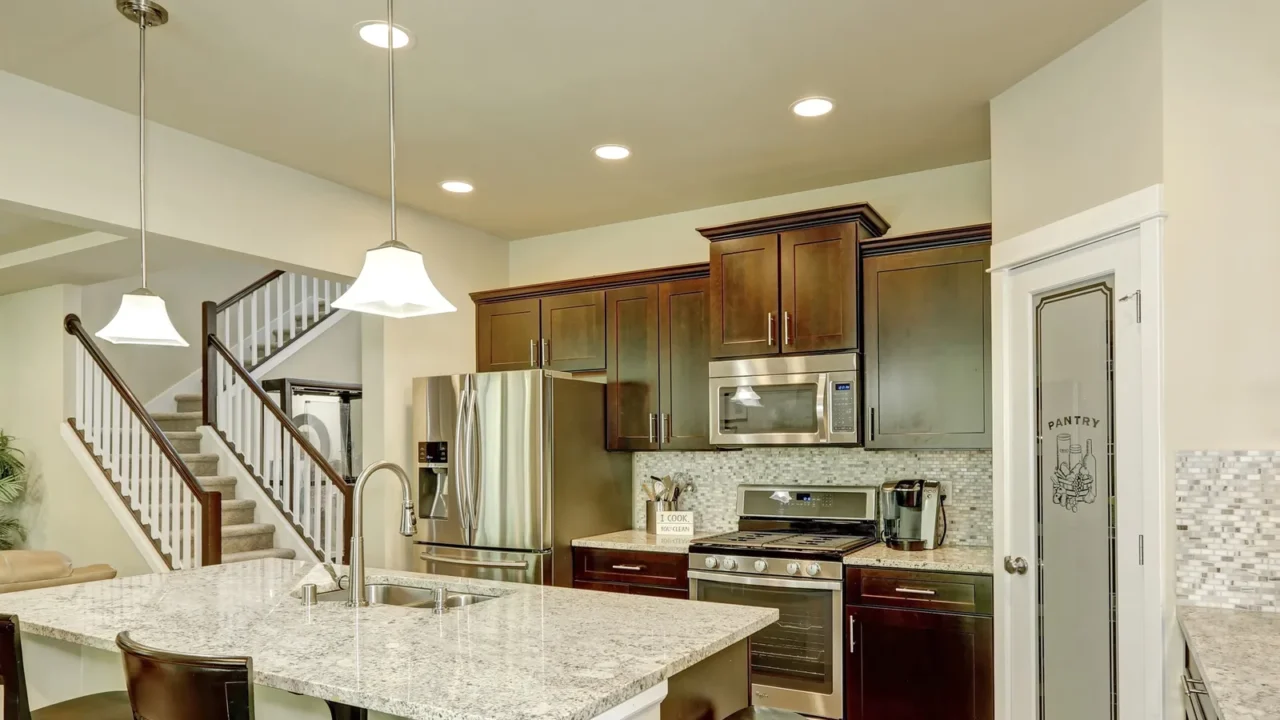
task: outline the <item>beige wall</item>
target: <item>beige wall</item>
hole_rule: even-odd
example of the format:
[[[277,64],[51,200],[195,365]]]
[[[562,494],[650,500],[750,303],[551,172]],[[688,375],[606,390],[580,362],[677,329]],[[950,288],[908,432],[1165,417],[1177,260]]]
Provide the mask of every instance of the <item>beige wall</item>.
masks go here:
[[[1189,449],[1280,449],[1280,284],[1274,276],[1280,265],[1280,241],[1274,217],[1280,190],[1280,45],[1274,34],[1280,23],[1280,4],[1272,0],[1227,0],[1207,4],[1200,0],[1164,0],[1164,172],[1168,219],[1166,225],[1166,427],[1168,447],[1173,451]]]
[[[998,242],[1160,182],[1162,174],[1161,69],[1161,0],[1150,0],[991,100],[991,196],[994,240]]]
[[[361,317],[359,313],[351,313],[265,374],[261,379],[294,378],[350,383],[361,383]]]
[[[32,474],[29,493],[20,513],[29,531],[28,547],[65,552],[77,566],[106,561],[123,574],[149,573],[147,565],[68,448],[60,429],[72,406],[74,369],[73,341],[63,328],[63,316],[80,310],[80,288],[57,285],[0,297],[0,429],[17,438],[16,445],[24,452]]]
[[[696,228],[779,214],[867,201],[892,224],[890,234],[903,234],[991,221],[990,164],[985,161],[654,217],[515,241],[510,246],[510,284],[517,285],[689,263],[708,261],[708,241],[696,232]]]

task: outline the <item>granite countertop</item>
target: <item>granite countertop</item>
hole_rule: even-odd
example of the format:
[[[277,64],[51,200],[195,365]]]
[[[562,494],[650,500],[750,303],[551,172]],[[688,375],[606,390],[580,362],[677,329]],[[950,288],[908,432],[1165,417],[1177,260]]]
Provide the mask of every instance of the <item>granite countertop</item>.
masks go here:
[[[674,674],[768,626],[779,617],[776,610],[378,570],[368,571],[369,582],[385,581],[502,596],[440,616],[420,609],[381,606],[353,609],[338,601],[305,607],[296,597],[303,581],[333,588],[331,577],[316,563],[268,558],[186,571],[129,577],[0,595],[0,611],[19,615],[23,631],[114,652],[116,634],[128,629],[136,641],[162,649],[195,654],[252,656],[255,683],[418,720],[587,720],[657,685]]]
[[[691,536],[653,535],[641,530],[625,530],[611,533],[572,540],[572,546],[577,547],[629,551],[687,554],[692,540],[718,533],[696,533]]]
[[[1280,664],[1276,660],[1280,655],[1280,614],[1243,610],[1189,607],[1178,607],[1178,618],[1189,648],[1221,720],[1250,720],[1280,717]]]
[[[910,552],[890,549],[885,544],[875,544],[845,557],[844,565],[977,574],[993,574],[993,551],[991,547],[946,546],[933,550]]]

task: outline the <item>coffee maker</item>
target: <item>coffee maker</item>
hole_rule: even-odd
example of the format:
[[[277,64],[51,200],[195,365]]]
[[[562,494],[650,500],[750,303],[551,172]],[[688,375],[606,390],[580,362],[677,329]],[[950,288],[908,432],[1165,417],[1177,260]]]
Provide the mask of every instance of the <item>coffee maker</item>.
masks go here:
[[[945,536],[945,510],[943,510],[943,524],[942,537],[938,536],[938,512],[943,503],[940,482],[932,480],[910,479],[884,482],[881,488],[881,512],[882,534],[885,544],[892,549],[911,551],[931,550],[940,545]]]

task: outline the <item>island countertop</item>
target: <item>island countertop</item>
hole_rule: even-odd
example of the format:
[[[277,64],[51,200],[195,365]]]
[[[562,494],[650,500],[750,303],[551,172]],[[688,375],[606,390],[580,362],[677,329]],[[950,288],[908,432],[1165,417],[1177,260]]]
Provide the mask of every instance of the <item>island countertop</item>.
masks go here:
[[[1204,684],[1221,720],[1258,720],[1280,717],[1280,668],[1275,661],[1280,652],[1280,614],[1247,610],[1206,608],[1184,606],[1178,608],[1178,619],[1191,654],[1202,674]]]
[[[317,564],[275,558],[176,572],[131,577],[0,595],[0,611],[18,615],[24,632],[114,652],[116,634],[127,629],[138,643],[181,653],[252,656],[255,683],[418,720],[587,720],[637,695],[776,621],[775,610],[377,570],[368,571],[369,580],[502,596],[439,616],[421,609],[381,606],[352,609],[339,602],[304,606],[295,595],[302,582],[333,583]]]

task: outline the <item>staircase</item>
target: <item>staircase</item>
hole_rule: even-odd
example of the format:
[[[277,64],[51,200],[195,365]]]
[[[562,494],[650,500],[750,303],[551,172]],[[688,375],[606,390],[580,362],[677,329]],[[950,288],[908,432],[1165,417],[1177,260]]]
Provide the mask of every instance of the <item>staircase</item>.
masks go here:
[[[219,472],[219,457],[215,454],[201,453],[201,434],[197,431],[202,421],[202,397],[198,395],[178,395],[176,413],[152,413],[152,417],[180,454],[181,458],[204,489],[221,493],[222,501],[222,563],[229,563],[271,557],[294,559],[294,550],[275,547],[275,528],[272,524],[255,522],[256,504],[254,500],[236,498],[236,477]]]

